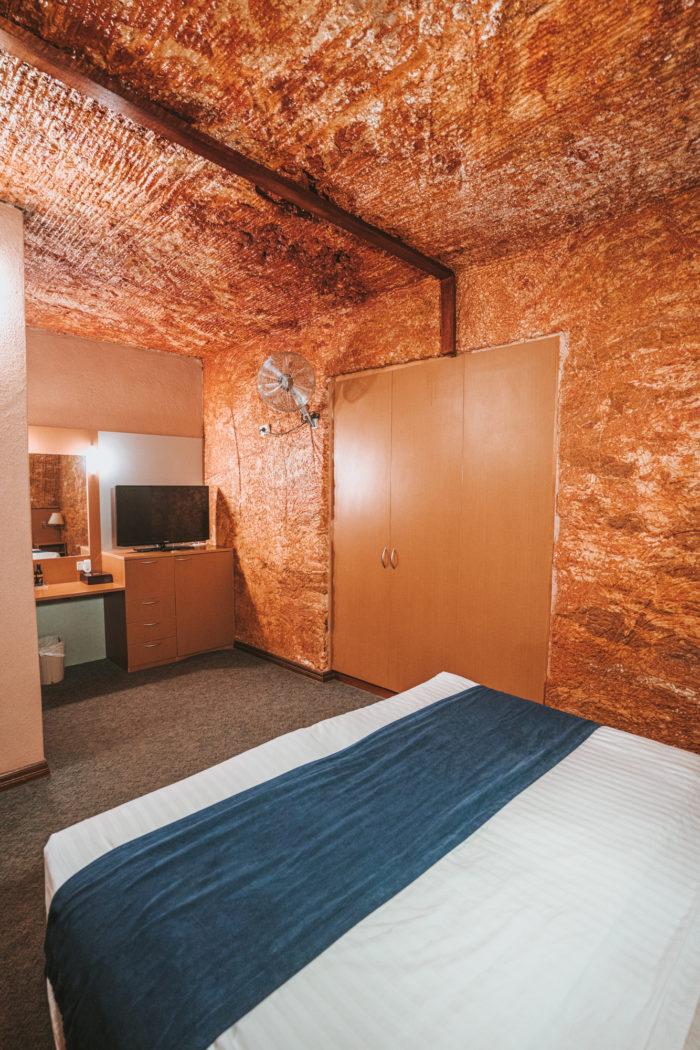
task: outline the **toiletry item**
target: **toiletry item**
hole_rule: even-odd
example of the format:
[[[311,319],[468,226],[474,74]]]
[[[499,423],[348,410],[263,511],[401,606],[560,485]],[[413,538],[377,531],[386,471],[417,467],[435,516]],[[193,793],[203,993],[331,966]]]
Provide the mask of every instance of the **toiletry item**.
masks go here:
[[[35,567],[35,571],[34,582],[35,587],[39,587],[44,585],[43,573],[42,569],[41,564],[37,562]]]

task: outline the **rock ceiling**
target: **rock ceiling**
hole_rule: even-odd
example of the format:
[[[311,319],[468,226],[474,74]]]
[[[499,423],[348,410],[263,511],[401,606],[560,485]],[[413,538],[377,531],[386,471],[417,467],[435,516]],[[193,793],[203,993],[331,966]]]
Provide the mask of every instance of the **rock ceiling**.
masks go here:
[[[140,98],[158,104],[214,138],[325,197],[450,267],[515,250],[569,230],[578,231],[654,197],[691,187],[698,181],[698,35],[693,0],[467,0],[447,3],[413,0],[0,0],[0,15],[67,53],[88,73],[109,75]],[[384,289],[417,281],[418,271],[320,220],[306,218],[246,183],[0,51],[0,200],[19,205],[26,213],[27,322],[31,325],[199,355],[303,323],[315,312],[354,305]]]

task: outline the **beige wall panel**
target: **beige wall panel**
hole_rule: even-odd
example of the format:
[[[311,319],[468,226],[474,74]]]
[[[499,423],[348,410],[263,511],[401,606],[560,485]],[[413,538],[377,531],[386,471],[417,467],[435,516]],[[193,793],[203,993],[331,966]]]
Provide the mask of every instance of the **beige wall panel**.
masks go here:
[[[132,347],[117,343],[66,335],[28,327],[27,332],[28,421],[38,426],[71,427],[149,434],[201,437],[203,432],[202,379],[202,362],[196,358]]]

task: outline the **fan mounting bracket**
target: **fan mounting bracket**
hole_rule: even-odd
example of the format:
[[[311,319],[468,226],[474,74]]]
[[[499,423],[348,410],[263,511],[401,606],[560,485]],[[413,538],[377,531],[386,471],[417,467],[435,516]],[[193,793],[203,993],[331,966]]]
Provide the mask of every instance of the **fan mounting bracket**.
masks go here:
[[[317,429],[320,417],[318,413],[314,412],[309,413],[303,407],[300,412],[301,422],[288,430],[278,431],[273,430],[271,424],[264,424],[259,427],[259,433],[263,436],[283,436],[301,428],[303,426],[307,424],[313,429]]]

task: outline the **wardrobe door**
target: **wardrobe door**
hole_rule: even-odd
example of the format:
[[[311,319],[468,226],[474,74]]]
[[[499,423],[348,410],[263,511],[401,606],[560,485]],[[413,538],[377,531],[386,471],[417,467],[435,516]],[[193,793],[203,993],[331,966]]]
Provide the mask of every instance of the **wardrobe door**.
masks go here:
[[[515,346],[464,355],[464,456],[460,574],[460,607],[451,669],[488,686],[542,702],[547,668],[555,507],[555,434],[558,338],[552,337]]]
[[[450,643],[458,602],[458,558],[461,481],[463,386],[463,364],[460,358],[446,358],[427,361],[393,371],[392,404],[391,511],[391,619],[392,631],[390,688],[399,691],[415,685],[441,671],[450,669]]]
[[[390,547],[391,372],[378,372],[363,376],[336,380],[334,409],[333,644],[332,666],[337,671],[388,689],[390,657],[389,557]]]

